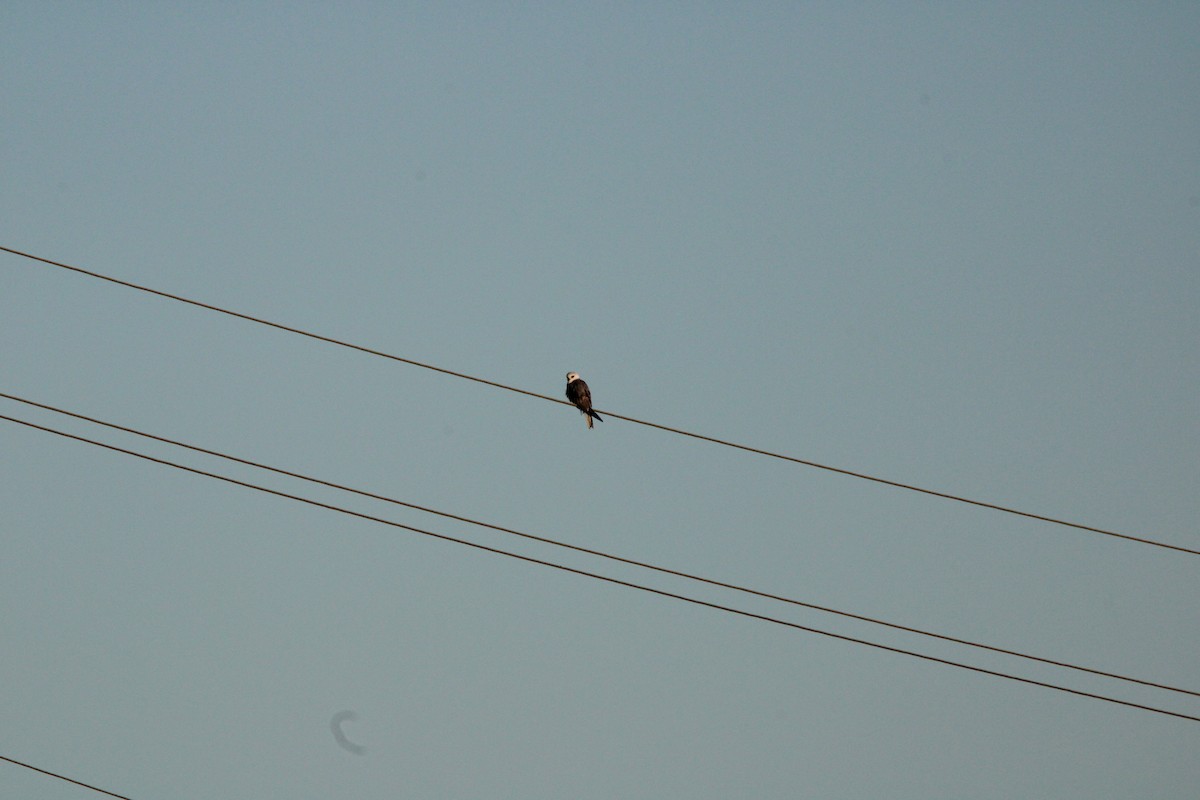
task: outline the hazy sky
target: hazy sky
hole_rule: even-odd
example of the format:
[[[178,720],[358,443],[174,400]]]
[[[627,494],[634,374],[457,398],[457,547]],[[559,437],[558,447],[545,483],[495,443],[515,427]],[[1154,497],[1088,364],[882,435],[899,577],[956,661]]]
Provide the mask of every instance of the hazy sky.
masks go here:
[[[8,2],[0,11],[0,245],[555,398],[569,369],[583,374],[600,409],[954,494],[1195,549],[1200,547],[1200,7],[1195,4],[380,4]],[[1200,781],[1200,724],[889,653],[508,559],[212,480],[3,422],[0,443],[0,753],[133,798],[1068,798],[1193,798]],[[1200,557],[958,504],[610,419],[588,432],[576,410],[274,330],[0,253],[0,391],[421,505],[823,606],[1200,692]],[[1200,699],[1035,664],[655,574],[238,466],[0,399],[1,413],[428,530],[871,641],[1194,716]],[[0,762],[0,796],[73,800],[97,793]]]

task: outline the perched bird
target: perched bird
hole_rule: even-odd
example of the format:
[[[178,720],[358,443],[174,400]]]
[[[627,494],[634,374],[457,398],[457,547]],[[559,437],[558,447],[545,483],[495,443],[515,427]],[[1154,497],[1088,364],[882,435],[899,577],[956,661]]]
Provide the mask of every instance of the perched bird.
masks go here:
[[[592,408],[592,400],[589,388],[576,372],[569,372],[566,376],[567,381],[566,396],[587,418],[587,425],[589,429],[593,428],[593,419],[597,421],[604,421]]]

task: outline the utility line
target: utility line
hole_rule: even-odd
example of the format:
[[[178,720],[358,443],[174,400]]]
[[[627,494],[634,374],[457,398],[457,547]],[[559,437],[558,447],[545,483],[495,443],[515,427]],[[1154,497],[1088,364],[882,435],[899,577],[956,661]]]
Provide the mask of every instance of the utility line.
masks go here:
[[[500,532],[602,558],[764,598],[958,644],[1037,662],[1168,691],[1200,697],[1199,692],[1015,651],[840,610],[640,561],[485,522],[272,466],[74,412],[0,391],[0,397],[73,418],[174,446],[289,477]]]
[[[99,793],[122,800],[132,800],[129,797],[105,790],[100,788],[51,771],[34,766],[0,754],[0,759],[18,766],[80,786],[81,786]]]
[[[0,419],[76,441],[132,456],[150,462],[275,496],[369,521],[565,572],[725,612],[839,640],[944,665],[1123,706],[1188,720],[1200,723],[1200,717],[997,671],[837,633],[664,590],[584,570],[423,529],[327,503],[265,487],[152,456],[16,418],[0,414]]]
[[[597,409],[608,416],[636,424],[772,458],[889,486],[1052,524],[1200,556],[1200,550],[1073,522],[905,483],[766,450],[620,414],[602,409]],[[116,278],[0,245],[1,251],[136,290],[327,343],[516,393],[563,405],[572,405],[564,400],[444,368],[242,313]]]

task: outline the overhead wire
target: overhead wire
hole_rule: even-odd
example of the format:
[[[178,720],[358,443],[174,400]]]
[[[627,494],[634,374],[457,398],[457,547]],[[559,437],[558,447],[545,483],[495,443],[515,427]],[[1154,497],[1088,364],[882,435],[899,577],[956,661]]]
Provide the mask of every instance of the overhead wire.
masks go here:
[[[726,440],[598,408],[606,416],[643,426],[759,455],[943,499],[1069,528],[1199,556],[1200,549],[1193,548],[1075,522],[927,488]],[[128,288],[330,344],[519,394],[563,405],[571,405],[564,400],[367,347],[174,294],[0,245],[0,250],[21,257]]]
[[[1199,716],[1157,707],[1016,675],[834,632],[621,579],[435,532],[328,503],[266,487],[139,452],[6,415],[0,414],[0,419],[67,439],[135,457],[153,463],[271,495],[456,544],[612,584],[728,613],[875,649],[1060,692],[1200,723]]]
[[[0,755],[0,760],[70,783],[77,785],[102,794],[121,800],[133,800],[125,795],[115,793],[52,771],[35,766],[4,755]]]
[[[948,642],[1049,665],[1168,691],[1200,697],[1200,692],[1012,650],[841,610],[641,561],[474,519],[281,468],[111,422],[0,391],[0,397],[23,404],[115,430],[292,478],[485,528],[499,532],[653,571],[747,594]]]

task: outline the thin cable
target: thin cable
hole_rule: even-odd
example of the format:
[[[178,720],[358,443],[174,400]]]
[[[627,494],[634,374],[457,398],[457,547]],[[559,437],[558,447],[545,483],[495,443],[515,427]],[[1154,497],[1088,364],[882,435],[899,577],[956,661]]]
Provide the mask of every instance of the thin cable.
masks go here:
[[[566,401],[439,367],[370,348],[307,331],[187,298],[91,271],[51,260],[0,245],[0,250],[16,255],[122,286],[258,324],[387,359],[537,398],[570,406]]]
[[[485,522],[279,468],[88,416],[0,391],[0,397],[73,418],[174,446],[274,473],[354,494],[535,541],[735,591],[957,644],[1104,677],[1164,690],[1200,697],[1199,692],[1028,654],[938,633],[765,592],[540,536]]]
[[[754,447],[698,433],[694,433],[655,422],[650,422],[603,409],[598,409],[606,414],[620,420],[680,435],[723,446],[789,462],[827,471],[841,475],[845,475],[859,479],[918,493],[979,507],[1030,519],[1074,529],[1139,543],[1200,556],[1200,549],[1185,547],[1129,534],[1122,534],[1115,531],[1055,518],[992,503],[981,500],[975,500],[946,492],[942,492],[892,480],[848,469],[844,469],[804,459]],[[418,361],[371,348],[312,332],[257,317],[195,300],[156,289],[96,272],[56,261],[36,255],[0,245],[0,251],[37,261],[94,278],[120,285],[129,289],[134,289],[200,308],[248,321],[300,336],[304,336],[341,347],[399,362],[415,367],[419,367],[466,380],[471,380],[478,384],[483,384],[530,397],[534,397],[562,405],[571,405],[562,399],[504,384],[445,368]]]
[[[1085,525],[886,479],[700,434],[599,409],[607,415],[633,423],[773,458],[816,468],[916,492],[1025,517],[1049,523],[1199,555],[1200,550],[1193,549]],[[517,393],[564,405],[572,405],[563,400],[436,366],[252,316],[154,289],[12,249],[0,245],[0,250],[123,286],[328,343]]]
[[[17,760],[6,756],[0,755],[0,760],[6,761],[15,765],[86,788],[99,793],[122,800],[132,800],[132,798],[103,789],[48,770],[43,769]]]
[[[1066,527],[1200,556],[1200,550],[1086,525],[887,479],[766,450],[635,418],[599,408],[606,415],[636,424],[760,455],[914,492]],[[0,245],[1,251],[125,287],[327,343],[516,393],[563,405],[572,405],[564,400],[436,366],[216,306],[45,258]]]
[[[1196,722],[1200,722],[1200,717],[1018,676],[832,632],[619,579],[520,554],[438,533],[327,503],[280,491],[181,464],[4,415],[0,415],[0,419],[83,443],[132,456],[150,462],[320,508],[491,553],[581,576],[745,617],[872,648],[1070,694]]]

